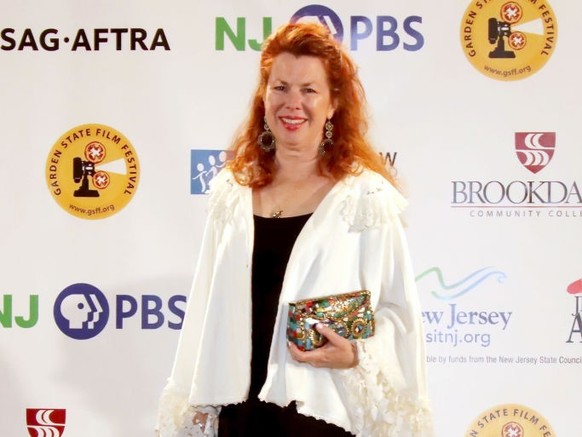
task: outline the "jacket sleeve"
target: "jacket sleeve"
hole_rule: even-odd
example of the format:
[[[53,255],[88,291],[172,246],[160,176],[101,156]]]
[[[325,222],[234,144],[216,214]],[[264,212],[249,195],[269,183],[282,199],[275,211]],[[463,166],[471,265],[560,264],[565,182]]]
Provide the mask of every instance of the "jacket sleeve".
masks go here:
[[[353,368],[337,371],[339,387],[351,419],[353,430],[358,436],[423,437],[433,436],[426,386],[424,338],[420,308],[415,281],[403,228],[399,216],[400,209],[393,204],[403,200],[393,187],[389,186],[384,190],[368,190],[356,216],[365,218],[365,224],[356,219],[354,223],[360,232],[369,232],[373,245],[374,259],[378,259],[380,271],[378,275],[380,292],[376,304],[375,313],[376,329],[373,337],[357,341],[358,355],[358,365]]]
[[[159,437],[181,437],[214,435],[213,426],[221,408],[210,406],[191,406],[188,400],[193,387],[194,374],[200,348],[201,333],[209,298],[209,293],[212,288],[217,234],[217,227],[223,218],[224,210],[222,203],[222,198],[228,187],[220,173],[213,182],[209,200],[209,210],[198,260],[195,270],[191,289],[180,334],[172,371],[162,392],[159,403],[156,430]],[[205,425],[206,432],[200,433],[200,429],[193,425],[194,414],[200,411],[208,414],[208,419]]]

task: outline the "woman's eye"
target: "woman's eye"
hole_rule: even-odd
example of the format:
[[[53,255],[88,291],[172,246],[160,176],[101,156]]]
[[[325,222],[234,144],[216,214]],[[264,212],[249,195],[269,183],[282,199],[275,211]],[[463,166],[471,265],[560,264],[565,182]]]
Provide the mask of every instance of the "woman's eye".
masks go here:
[[[279,91],[283,91],[285,90],[285,86],[283,85],[276,85],[278,86],[274,86],[274,90]]]
[[[316,93],[316,90],[312,88],[305,88],[305,92],[308,93]]]

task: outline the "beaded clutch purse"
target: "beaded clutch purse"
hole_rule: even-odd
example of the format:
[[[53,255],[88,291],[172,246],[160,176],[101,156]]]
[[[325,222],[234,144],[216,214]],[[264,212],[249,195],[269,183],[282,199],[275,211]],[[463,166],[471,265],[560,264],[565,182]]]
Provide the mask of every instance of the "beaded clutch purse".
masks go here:
[[[287,334],[287,339],[297,345],[300,350],[313,350],[325,344],[326,340],[315,328],[316,323],[323,323],[341,336],[350,340],[367,338],[373,335],[375,329],[374,316],[370,301],[370,293],[367,289],[360,291],[303,300],[289,303]]]

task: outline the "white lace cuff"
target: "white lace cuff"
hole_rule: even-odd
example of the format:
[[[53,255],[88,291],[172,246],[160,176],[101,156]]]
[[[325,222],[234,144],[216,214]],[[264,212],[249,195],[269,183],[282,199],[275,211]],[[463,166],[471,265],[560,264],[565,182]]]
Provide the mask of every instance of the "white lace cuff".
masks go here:
[[[157,437],[215,437],[218,432],[218,416],[220,412],[220,407],[210,406],[193,406],[188,404],[188,395],[178,392],[170,382],[164,389],[161,396],[158,416]]]
[[[352,431],[359,437],[373,436],[396,437],[433,437],[431,417],[427,399],[419,399],[418,395],[410,390],[401,390],[397,388],[401,383],[398,376],[390,374],[372,358],[372,354],[367,349],[367,341],[356,341],[358,348],[358,365],[353,368],[339,371],[340,377],[340,384],[345,391],[352,427]]]

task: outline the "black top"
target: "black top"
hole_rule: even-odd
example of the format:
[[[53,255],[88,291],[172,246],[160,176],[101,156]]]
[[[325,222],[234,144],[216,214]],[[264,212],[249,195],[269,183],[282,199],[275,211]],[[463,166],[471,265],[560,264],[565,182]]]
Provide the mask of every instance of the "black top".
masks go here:
[[[252,346],[251,383],[249,397],[257,397],[260,390],[265,381],[267,372],[267,365],[274,326],[278,309],[279,298],[288,261],[295,241],[297,237],[310,215],[304,215],[295,217],[279,218],[266,218],[258,216],[254,216],[255,230],[252,272]]]
[[[248,400],[240,404],[223,407],[219,419],[219,437],[242,437],[266,434],[281,437],[291,437],[295,436],[308,437],[344,437],[353,436],[337,426],[297,413],[294,402],[284,408],[258,400],[258,394],[266,378],[267,366],[274,326],[278,309],[280,293],[288,261],[296,239],[311,214],[293,217],[269,218],[254,216],[255,232],[252,271],[252,344],[251,381]]]

